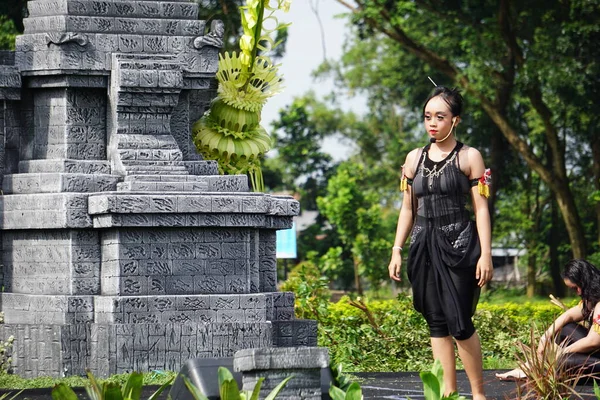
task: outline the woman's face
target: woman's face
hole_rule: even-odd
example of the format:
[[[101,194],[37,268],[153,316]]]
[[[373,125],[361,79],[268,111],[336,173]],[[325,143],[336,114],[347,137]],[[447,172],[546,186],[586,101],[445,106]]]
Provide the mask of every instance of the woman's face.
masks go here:
[[[452,124],[453,119],[455,119],[454,127],[458,124],[460,118],[453,116],[448,105],[439,95],[429,100],[425,107],[424,118],[424,124],[430,138],[434,138],[439,140],[445,138],[453,127]]]
[[[575,290],[578,295],[581,296],[582,294],[581,288],[570,280],[569,278],[564,278],[564,281],[565,285],[571,289]]]

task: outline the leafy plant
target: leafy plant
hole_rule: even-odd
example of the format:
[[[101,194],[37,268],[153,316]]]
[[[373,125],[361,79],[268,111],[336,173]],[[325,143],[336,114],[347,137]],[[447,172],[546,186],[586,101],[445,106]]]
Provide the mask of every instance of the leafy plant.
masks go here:
[[[11,335],[4,341],[0,339],[0,374],[5,374],[10,372],[12,364],[12,360],[11,356],[13,344],[15,339],[13,335]],[[0,324],[4,323],[4,314],[0,311]]]
[[[375,287],[383,280],[389,280],[387,264],[392,243],[390,234],[394,232],[394,228],[385,224],[386,219],[380,203],[381,197],[374,191],[364,189],[364,181],[369,180],[369,170],[363,165],[350,162],[343,162],[338,168],[335,175],[329,179],[326,196],[316,199],[319,210],[335,228],[345,248],[350,251],[353,263],[355,280],[355,287],[358,294],[363,296],[362,281],[364,277],[368,278]]]
[[[466,397],[460,395],[456,392],[454,392],[448,396],[444,395],[443,370],[440,360],[435,360],[430,371],[424,371],[420,372],[420,377],[423,382],[424,388],[424,396],[426,400],[466,400]]]
[[[12,394],[11,392],[3,393],[5,394],[0,395],[0,400],[13,400],[17,398],[23,391],[24,390],[21,390],[19,391],[13,395]]]
[[[15,27],[14,22],[6,17],[7,16],[0,15],[0,49],[14,50],[15,46],[15,38],[19,33]]]
[[[212,102],[210,108],[200,120],[193,125],[194,141],[199,152],[208,160],[217,160],[221,173],[244,174],[248,172],[254,191],[264,191],[264,184],[259,160],[271,147],[271,139],[267,131],[259,124],[262,108],[268,98],[282,91],[282,80],[278,73],[278,68],[267,55],[259,55],[259,50],[264,52],[274,49],[280,42],[273,41],[271,34],[286,29],[289,24],[280,24],[273,14],[279,10],[288,11],[290,0],[276,0],[274,8],[270,6],[270,0],[246,0],[246,5],[241,8],[241,20],[244,33],[240,40],[241,53],[232,52],[220,55],[218,70],[216,75],[218,82],[218,95]],[[265,25],[275,26],[269,30]]]
[[[314,263],[310,261],[306,261],[299,264],[290,272],[289,277],[281,286],[281,291],[291,291],[295,293],[295,313],[301,319],[314,319],[321,322],[327,315],[330,295],[329,284],[329,280],[321,275],[320,271]]]
[[[318,318],[318,345],[328,347],[332,363],[341,364],[345,372],[418,371],[430,369],[431,352],[428,327],[424,319],[413,307],[411,297],[402,292],[396,299],[382,300],[371,300],[365,297],[353,300],[345,296],[334,303],[328,300],[329,293],[326,282],[319,280],[318,269],[314,264],[303,265],[290,274],[290,279],[284,283],[283,287],[296,293],[296,315],[301,318]],[[562,310],[547,302],[541,303],[514,302],[503,305],[480,303],[473,319],[481,340],[485,369],[506,369],[514,367],[515,343],[528,341],[529,331],[526,327],[533,323],[540,326],[549,326]],[[459,360],[458,369],[463,368]],[[298,274],[303,267],[304,272]],[[367,307],[368,312],[361,308]]]
[[[224,367],[219,367],[218,372],[218,379],[220,391],[220,398],[223,400],[258,400],[264,377],[261,377],[257,382],[252,392],[240,390],[235,379],[229,370]],[[184,378],[185,384],[195,400],[208,400],[208,398],[203,394],[185,377]],[[285,386],[287,383],[293,376],[289,376],[276,386],[267,396],[264,400],[273,400]]]
[[[355,382],[350,385],[346,391],[345,391],[340,388],[335,386],[330,386],[329,393],[332,400],[362,400],[363,398],[362,391],[358,383]]]
[[[353,383],[347,375],[343,373],[343,366],[340,364],[335,364],[337,365],[330,364],[329,368],[331,373],[332,379],[331,385],[341,389],[341,390],[346,391],[350,388],[351,384]]]
[[[553,340],[545,340],[541,346],[536,347],[535,343],[539,342],[539,337],[535,334],[535,330],[532,326],[530,329],[530,346],[520,342],[519,366],[528,378],[525,382],[523,388],[523,392],[519,397],[523,399],[537,399],[548,400],[569,398],[569,396],[578,394],[575,387],[579,380],[588,376],[582,373],[580,369],[576,369],[568,368],[563,357],[561,357],[561,347],[555,344]]]
[[[124,386],[116,382],[106,382],[100,383],[95,377],[90,370],[86,370],[89,381],[85,388],[88,396],[90,400],[140,400],[143,384],[143,374],[136,372],[130,374]],[[59,383],[51,390],[53,400],[77,400],[78,398],[75,392],[65,383]],[[150,396],[148,400],[154,400],[171,384],[171,379],[165,383]]]

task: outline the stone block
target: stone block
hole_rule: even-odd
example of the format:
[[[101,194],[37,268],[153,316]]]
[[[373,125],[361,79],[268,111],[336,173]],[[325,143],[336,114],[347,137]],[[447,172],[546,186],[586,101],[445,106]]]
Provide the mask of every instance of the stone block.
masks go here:
[[[2,200],[5,212],[3,215],[3,225],[4,229],[41,229],[64,228],[83,228],[92,226],[91,218],[87,213],[87,196],[82,194],[29,194],[25,195],[14,195],[4,196]]]
[[[290,382],[279,395],[285,398],[302,398],[321,399],[321,393],[320,370],[329,366],[329,356],[326,348],[312,347],[305,347],[291,348],[251,348],[237,351],[234,356],[234,370],[243,373],[243,390],[252,390],[258,379],[264,377],[264,385],[261,389],[261,395],[265,395],[282,380],[292,373],[297,379],[295,383]],[[304,393],[301,397],[299,392]]]
[[[216,161],[183,161],[186,168],[191,175],[218,175],[218,169]],[[246,180],[247,183],[247,177],[243,176]],[[185,79],[184,84],[188,81]]]
[[[110,174],[110,164],[106,161],[71,160],[27,160],[19,162],[19,169],[21,173],[61,173],[84,174]]]
[[[165,289],[166,293],[171,294],[195,294],[194,276],[166,276]]]
[[[217,294],[226,292],[225,287],[225,281],[224,277],[198,276],[194,276],[194,289],[195,293],[202,294]]]
[[[248,178],[244,175],[229,175],[224,177],[222,176],[208,176],[209,186],[209,191],[220,192],[245,192],[249,191]],[[225,178],[227,179],[220,179]]]
[[[177,211],[185,213],[210,213],[212,210],[212,202],[211,197],[207,196],[179,196],[177,200]]]

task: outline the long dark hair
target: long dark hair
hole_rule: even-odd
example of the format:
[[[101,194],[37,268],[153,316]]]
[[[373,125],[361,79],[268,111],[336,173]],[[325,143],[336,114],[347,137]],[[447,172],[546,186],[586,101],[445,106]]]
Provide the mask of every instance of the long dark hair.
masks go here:
[[[447,87],[443,86],[436,86],[433,90],[430,95],[426,100],[423,106],[423,110],[422,115],[424,116],[425,112],[425,108],[428,102],[433,98],[439,96],[443,99],[448,106],[453,116],[460,116],[462,112],[463,106],[463,98],[458,89],[454,88],[451,89]]]
[[[600,271],[597,267],[585,260],[581,259],[573,259],[566,264],[561,277],[568,279],[581,289],[581,297],[583,301],[583,314],[586,319],[590,316],[597,303],[600,302]]]

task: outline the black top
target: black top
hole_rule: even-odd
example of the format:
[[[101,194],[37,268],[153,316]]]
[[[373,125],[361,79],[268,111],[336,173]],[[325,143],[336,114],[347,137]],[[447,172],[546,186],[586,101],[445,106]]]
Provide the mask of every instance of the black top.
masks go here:
[[[453,150],[443,159],[437,162],[431,160],[428,153],[430,145],[426,146],[423,150],[412,185],[415,196],[418,200],[417,215],[421,217],[438,219],[441,225],[454,222],[457,214],[459,219],[463,221],[469,218],[466,208],[467,199],[470,191],[471,183],[468,178],[460,169],[458,154],[464,144],[458,141]]]

